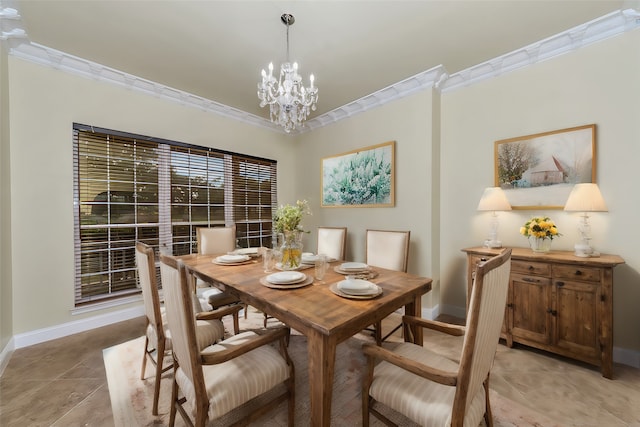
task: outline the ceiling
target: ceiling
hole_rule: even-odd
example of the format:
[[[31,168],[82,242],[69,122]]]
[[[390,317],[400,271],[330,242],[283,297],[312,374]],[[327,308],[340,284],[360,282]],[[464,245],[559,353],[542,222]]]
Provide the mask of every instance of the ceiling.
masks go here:
[[[453,74],[625,7],[628,1],[566,0],[541,1],[515,0],[484,1],[478,0],[418,1],[295,1],[83,0],[0,0],[4,8],[10,4],[18,10],[29,41],[266,118],[269,110],[260,108],[255,90],[261,71],[272,61],[277,70],[286,57],[286,27],[279,21],[282,13],[292,13],[296,22],[290,29],[290,58],[299,63],[299,70],[306,84],[310,73],[314,73],[319,92],[318,109],[310,118],[335,109],[423,71],[442,65],[448,74]]]

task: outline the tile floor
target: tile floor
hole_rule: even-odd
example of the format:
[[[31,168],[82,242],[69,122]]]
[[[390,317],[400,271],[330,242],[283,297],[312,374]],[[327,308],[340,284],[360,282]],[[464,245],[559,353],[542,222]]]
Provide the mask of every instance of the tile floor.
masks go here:
[[[16,350],[0,379],[0,426],[112,426],[113,420],[102,354],[103,349],[142,335],[144,324],[142,317],[94,330]],[[558,425],[603,426],[640,426],[640,370],[621,365],[615,365],[613,381],[602,378],[598,369],[531,349],[510,349],[500,344],[492,374],[492,387],[517,402],[539,411],[558,421]]]

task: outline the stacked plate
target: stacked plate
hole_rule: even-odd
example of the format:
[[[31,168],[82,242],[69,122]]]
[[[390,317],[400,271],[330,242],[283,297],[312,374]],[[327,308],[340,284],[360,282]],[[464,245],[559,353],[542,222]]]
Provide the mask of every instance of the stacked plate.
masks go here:
[[[366,270],[370,267],[368,265],[364,263],[354,262],[347,262],[342,264],[341,263],[340,267],[343,271],[347,271],[356,273],[357,272],[361,272]]]
[[[358,262],[347,262],[339,265],[334,268],[335,271],[341,274],[349,275],[370,272],[370,268],[367,264]]]
[[[214,263],[224,265],[235,265],[244,263],[250,260],[252,258],[248,255],[236,254],[226,254],[228,255],[223,255],[216,257],[213,261]]]
[[[245,255],[253,257],[257,257],[258,255],[258,248],[254,247],[255,248],[241,248],[237,249],[232,252],[228,253],[231,255]]]
[[[302,263],[307,264],[314,264],[315,262],[318,258],[318,256],[312,253],[304,252],[306,253],[302,253],[301,260]]]
[[[357,279],[349,279],[338,282],[337,287],[342,293],[353,296],[371,296],[376,295],[380,292],[380,288],[375,284],[371,282],[365,280]]]
[[[307,277],[306,274],[296,271],[283,271],[268,275],[266,278],[266,282],[276,285],[292,285],[300,283],[305,281]]]

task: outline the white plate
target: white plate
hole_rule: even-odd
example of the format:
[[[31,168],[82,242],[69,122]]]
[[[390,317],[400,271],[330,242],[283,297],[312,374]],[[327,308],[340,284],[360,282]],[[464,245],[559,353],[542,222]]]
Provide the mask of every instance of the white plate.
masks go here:
[[[258,248],[239,248],[241,249],[237,249],[231,254],[238,255],[257,255],[258,251]]]
[[[347,294],[354,295],[369,295],[374,294],[378,292],[378,286],[371,282],[365,280],[357,279],[353,279],[349,280],[345,280],[338,282],[337,286],[339,290]]]
[[[296,271],[281,271],[283,272],[274,273],[267,276],[266,279],[269,283],[278,284],[291,284],[300,282],[306,279],[306,274]]]
[[[250,259],[250,257],[246,255],[238,255],[228,254],[226,255],[222,255],[216,258],[216,261],[222,263],[236,263],[246,261]]]
[[[307,253],[303,254],[301,260],[302,262],[307,264],[311,264],[315,263],[316,260],[318,260],[318,255],[310,254],[312,253],[306,254]]]
[[[360,271],[368,269],[368,265],[364,263],[354,262],[349,262],[341,264],[340,269],[344,271]]]

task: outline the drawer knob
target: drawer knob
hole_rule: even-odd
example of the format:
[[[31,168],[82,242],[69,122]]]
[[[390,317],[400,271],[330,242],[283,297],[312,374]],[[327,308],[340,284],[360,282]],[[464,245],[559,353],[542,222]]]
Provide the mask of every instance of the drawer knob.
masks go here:
[[[530,265],[528,268],[529,271],[533,271],[534,270],[534,266]]]
[[[556,284],[557,287],[562,287],[566,284],[562,281],[557,281]]]
[[[578,276],[582,275],[582,272],[580,270],[576,270],[575,275]]]

